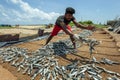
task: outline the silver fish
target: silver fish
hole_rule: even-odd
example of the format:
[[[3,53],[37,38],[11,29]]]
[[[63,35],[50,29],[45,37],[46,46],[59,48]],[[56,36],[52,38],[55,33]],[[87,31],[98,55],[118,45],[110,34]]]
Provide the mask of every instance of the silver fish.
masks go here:
[[[115,76],[111,77],[109,77],[105,80],[120,80],[120,79]]]
[[[101,63],[110,64],[108,65],[116,64],[120,64],[119,62],[112,61],[106,58],[102,58]]]

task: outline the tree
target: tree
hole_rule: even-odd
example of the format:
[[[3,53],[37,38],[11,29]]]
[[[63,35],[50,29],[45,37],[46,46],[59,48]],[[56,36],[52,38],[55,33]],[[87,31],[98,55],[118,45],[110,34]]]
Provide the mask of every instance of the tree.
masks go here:
[[[90,20],[86,21],[84,21],[83,24],[92,24],[94,23]]]

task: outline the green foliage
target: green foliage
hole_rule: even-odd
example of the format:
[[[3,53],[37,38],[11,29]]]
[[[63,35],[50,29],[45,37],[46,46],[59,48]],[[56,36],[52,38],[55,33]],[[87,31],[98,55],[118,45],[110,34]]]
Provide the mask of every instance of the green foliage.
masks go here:
[[[85,24],[81,21],[80,21],[77,23],[83,24]]]
[[[98,24],[94,24],[96,28],[106,28],[108,26]]]
[[[88,21],[81,21],[77,22],[79,23],[86,26],[91,25],[91,26],[95,26],[97,28],[104,28],[108,27],[101,24],[95,24],[90,20],[86,20]],[[72,23],[71,21],[70,26],[75,26],[73,22]]]
[[[90,20],[86,21],[83,21],[83,24],[92,24],[94,23]]]
[[[75,26],[73,22],[69,22],[71,23],[69,24],[71,27]]]
[[[13,28],[12,25],[6,24],[0,24],[0,29],[4,29]]]
[[[7,29],[12,28],[14,27],[8,26],[0,26],[0,29]]]
[[[87,21],[83,21],[83,22],[81,21],[77,22],[83,25],[86,25],[93,24],[93,22],[89,20]],[[75,26],[73,22],[72,22],[68,25],[72,26]]]

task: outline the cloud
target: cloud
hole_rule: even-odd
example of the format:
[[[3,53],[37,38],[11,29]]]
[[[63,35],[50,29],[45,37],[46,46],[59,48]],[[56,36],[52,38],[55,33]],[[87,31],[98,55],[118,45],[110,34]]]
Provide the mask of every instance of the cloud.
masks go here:
[[[11,0],[13,3],[19,6],[20,6],[21,10],[23,10],[26,15],[30,18],[40,17],[38,18],[42,19],[51,20],[55,17],[59,16],[61,14],[53,12],[49,13],[47,13],[37,8],[35,8],[31,7],[28,3],[21,0]]]
[[[0,13],[1,11],[0,16],[1,18],[0,19],[1,23],[6,23],[15,22],[19,21],[17,19],[21,17],[19,16],[22,16],[19,12],[13,9],[9,9],[4,7],[1,5],[0,6]]]
[[[2,12],[2,15],[6,17],[8,17],[8,15],[6,13]]]
[[[23,23],[28,24],[32,24],[36,23],[34,24],[38,23],[38,24],[42,22],[49,23],[51,23],[51,21],[54,22],[56,18],[61,14],[59,13],[53,12],[48,12],[50,13],[46,12],[45,12],[42,10],[37,8],[33,8],[31,5],[26,2],[25,2],[22,0],[11,0],[9,1],[13,3],[12,4],[18,7],[20,9],[13,9],[15,8],[10,9],[12,8],[7,8],[2,5],[0,5],[0,13],[1,11],[0,16],[1,17],[0,20],[1,22],[0,23],[9,23],[16,24],[14,23],[19,24],[25,24]]]
[[[0,5],[0,22],[3,22],[9,20],[10,17],[9,16],[6,12],[2,5]]]

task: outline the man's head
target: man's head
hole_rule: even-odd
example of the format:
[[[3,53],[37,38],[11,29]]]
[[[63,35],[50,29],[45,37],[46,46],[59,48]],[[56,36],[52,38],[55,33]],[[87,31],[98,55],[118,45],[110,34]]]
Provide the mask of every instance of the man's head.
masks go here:
[[[70,7],[66,8],[65,14],[65,18],[68,20],[71,20],[73,18],[73,14],[75,14],[75,9],[71,8],[73,7]]]

